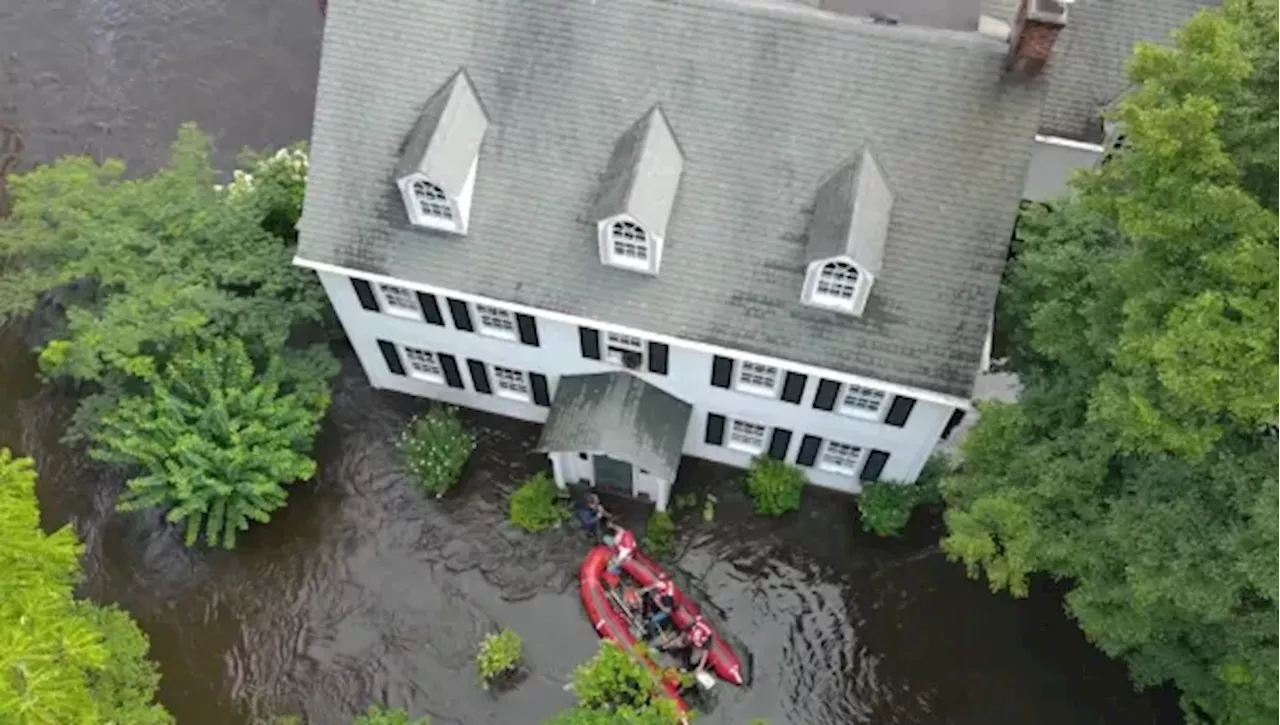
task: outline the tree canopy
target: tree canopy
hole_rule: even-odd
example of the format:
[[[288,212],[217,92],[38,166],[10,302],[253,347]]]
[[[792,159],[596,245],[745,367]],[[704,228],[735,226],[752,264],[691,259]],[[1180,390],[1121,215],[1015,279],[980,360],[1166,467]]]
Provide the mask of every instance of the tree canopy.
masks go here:
[[[947,503],[945,551],[998,589],[1025,595],[1030,577],[1042,572],[1071,581],[1065,604],[1089,638],[1108,654],[1125,659],[1139,685],[1173,682],[1181,689],[1189,722],[1269,723],[1277,720],[1277,313],[1277,20],[1275,3],[1229,0],[1221,10],[1202,11],[1177,34],[1175,46],[1140,45],[1128,68],[1134,87],[1114,109],[1125,135],[1124,147],[1075,183],[1075,194],[1052,208],[1027,213],[1019,256],[1008,272],[1001,314],[1015,320],[1013,363],[1024,385],[1018,403],[987,405],[964,446],[964,463],[941,485]]]
[[[82,548],[69,526],[47,535],[41,530],[34,489],[35,473],[30,459],[14,458],[7,449],[0,449],[0,570],[3,584],[0,588],[0,722],[9,725],[44,725],[48,723],[76,723],[86,725],[168,725],[173,719],[154,700],[159,678],[157,667],[147,659],[148,640],[124,611],[75,599],[72,592],[80,577],[79,558]]]
[[[659,676],[637,657],[610,640],[602,640],[599,651],[592,659],[576,668],[573,676],[572,687],[578,698],[578,705],[563,711],[549,721],[548,725],[673,725],[681,720],[674,701],[664,695]]]
[[[167,506],[170,521],[186,521],[188,544],[203,531],[209,543],[233,544],[235,532],[284,505],[285,485],[315,473],[310,452],[318,424],[329,404],[328,383],[338,368],[325,343],[295,345],[301,331],[328,321],[328,304],[314,274],[291,265],[307,169],[306,151],[299,145],[267,157],[248,156],[230,184],[217,186],[207,139],[192,126],[183,126],[173,147],[170,166],[148,176],[128,180],[122,163],[73,156],[12,178],[13,214],[0,222],[0,319],[27,313],[45,302],[64,314],[40,353],[41,368],[51,379],[75,381],[84,394],[71,426],[71,438],[88,438],[96,458],[141,468],[122,506]]]

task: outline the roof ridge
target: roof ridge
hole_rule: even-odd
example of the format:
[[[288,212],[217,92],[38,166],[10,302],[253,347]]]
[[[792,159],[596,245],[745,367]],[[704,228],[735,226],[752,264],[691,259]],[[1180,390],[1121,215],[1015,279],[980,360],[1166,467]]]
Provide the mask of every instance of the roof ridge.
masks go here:
[[[976,30],[966,31],[907,24],[887,25],[875,22],[871,16],[861,17],[828,11],[799,2],[784,2],[780,0],[637,0],[643,2],[660,2],[664,4],[683,5],[725,10],[731,12],[761,16],[851,33],[862,33],[915,43],[922,39],[947,44],[1004,47],[1005,43],[983,35]],[[596,2],[618,2],[627,0],[592,0]]]

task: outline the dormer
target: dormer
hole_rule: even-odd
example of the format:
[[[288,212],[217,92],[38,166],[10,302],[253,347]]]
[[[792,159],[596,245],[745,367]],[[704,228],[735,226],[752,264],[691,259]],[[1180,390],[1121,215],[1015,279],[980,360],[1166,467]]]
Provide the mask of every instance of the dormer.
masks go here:
[[[600,192],[592,215],[596,223],[600,260],[604,264],[651,275],[658,275],[668,226],[683,169],[683,155],[663,112],[655,105],[617,140],[601,182]]]
[[[410,133],[395,169],[395,177],[409,221],[416,226],[459,234],[466,234],[481,145],[488,126],[488,119],[471,82],[464,70],[460,70],[429,98]]]
[[[880,166],[869,149],[864,149],[856,158],[838,169],[823,183],[816,194],[813,215],[810,223],[806,251],[807,266],[802,296],[804,304],[858,316],[864,311],[873,283],[880,271],[893,201],[893,194]]]

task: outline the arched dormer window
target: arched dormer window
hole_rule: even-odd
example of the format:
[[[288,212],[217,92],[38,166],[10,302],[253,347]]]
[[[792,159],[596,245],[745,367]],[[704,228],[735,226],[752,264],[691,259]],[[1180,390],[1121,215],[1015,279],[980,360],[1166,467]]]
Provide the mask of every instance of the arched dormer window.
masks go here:
[[[411,191],[420,213],[424,218],[441,220],[447,222],[452,222],[454,218],[453,211],[448,198],[438,186],[426,180],[418,179],[412,182]]]
[[[612,254],[616,259],[623,261],[633,261],[647,264],[649,259],[649,241],[645,230],[637,224],[629,221],[620,220],[614,222],[610,227],[609,235]]]
[[[823,265],[819,273],[816,286],[813,291],[816,300],[844,305],[852,304],[856,291],[858,280],[858,271],[853,265],[847,262],[837,260],[829,262]]]

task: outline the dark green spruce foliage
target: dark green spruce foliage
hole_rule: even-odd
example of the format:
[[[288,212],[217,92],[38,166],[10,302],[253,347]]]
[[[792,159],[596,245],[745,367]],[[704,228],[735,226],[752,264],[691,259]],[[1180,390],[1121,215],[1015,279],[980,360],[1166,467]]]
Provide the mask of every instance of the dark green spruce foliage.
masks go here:
[[[195,349],[178,354],[153,380],[148,392],[123,398],[103,418],[95,434],[92,455],[99,460],[132,465],[144,474],[131,480],[120,505],[123,510],[157,507],[168,509],[167,520],[185,524],[187,545],[194,544],[203,532],[206,543],[232,548],[238,533],[254,522],[266,523],[273,511],[285,505],[286,484],[310,478],[316,472],[310,449],[329,400],[327,380],[335,373],[336,363],[330,356],[301,353],[290,357],[272,356],[259,373],[241,342],[233,339],[211,341],[208,351]]]
[[[1222,10],[1202,12],[1178,34],[1176,48],[1141,45],[1129,67],[1134,87],[1115,111],[1126,132],[1126,148],[1077,182],[1077,195],[1049,211],[1031,212],[1018,262],[1009,270],[1004,313],[1017,321],[1014,359],[1026,389],[1016,405],[987,405],[965,444],[962,468],[941,484],[948,507],[944,551],[998,588],[1023,596],[1033,574],[1047,573],[1072,583],[1065,604],[1090,639],[1110,655],[1124,659],[1140,686],[1171,682],[1181,689],[1188,722],[1242,725],[1277,721],[1277,222],[1277,19],[1275,2],[1228,0]]]

